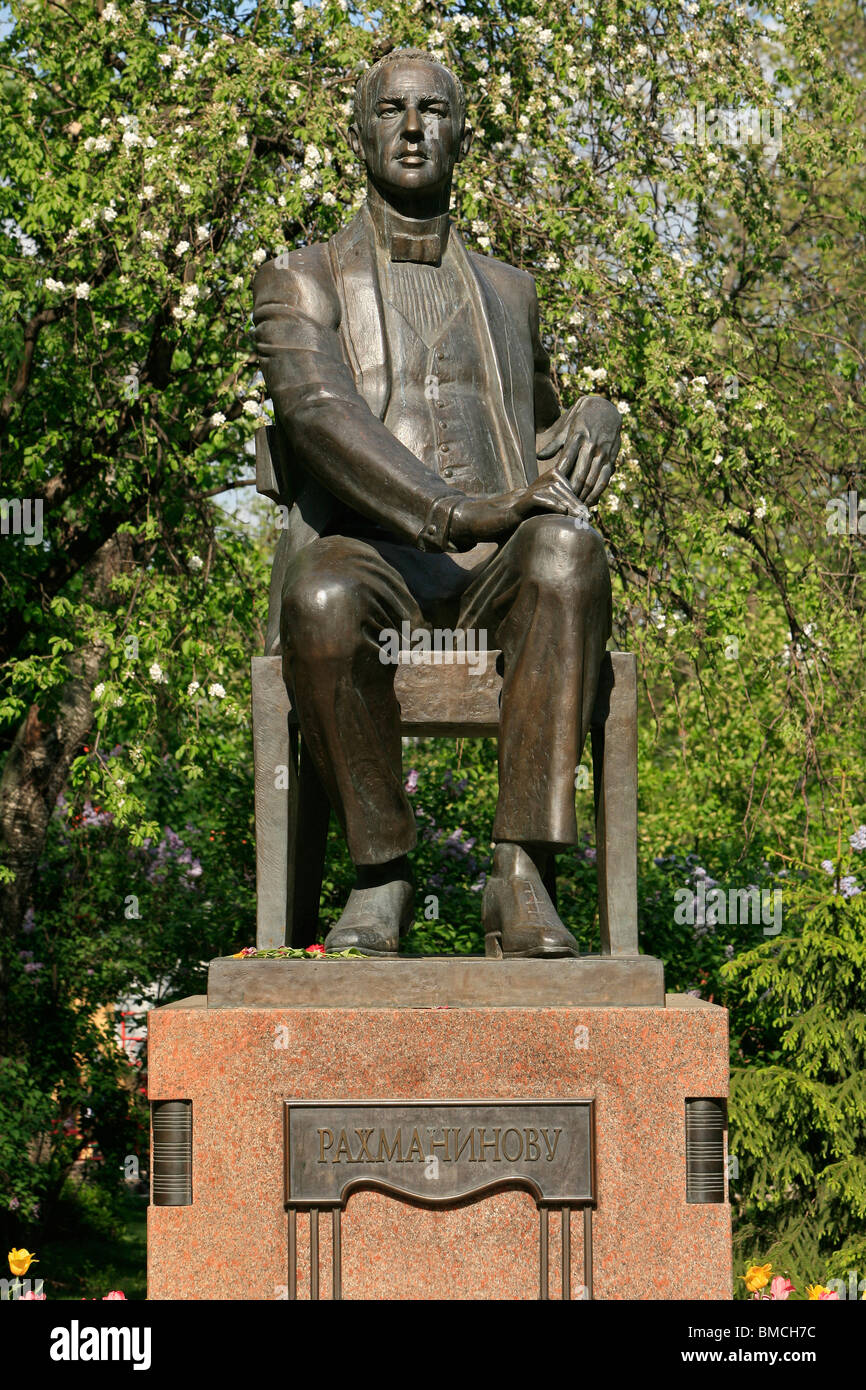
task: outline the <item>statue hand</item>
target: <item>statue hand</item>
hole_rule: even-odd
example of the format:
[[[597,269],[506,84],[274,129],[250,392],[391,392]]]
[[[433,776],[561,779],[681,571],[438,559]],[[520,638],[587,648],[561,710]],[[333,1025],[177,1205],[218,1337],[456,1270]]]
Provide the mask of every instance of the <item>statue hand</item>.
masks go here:
[[[533,514],[548,512],[577,516],[586,516],[585,508],[558,469],[554,468],[526,487],[515,489],[508,493],[491,496],[467,497],[460,500],[452,513],[450,537],[459,548],[467,548],[480,541],[501,540],[510,535],[525,518]]]
[[[604,397],[589,396],[583,398],[537,438],[537,458],[544,460],[556,457],[556,471],[567,479],[577,497],[588,506],[593,506],[610,480],[619,450],[622,418],[614,405]]]

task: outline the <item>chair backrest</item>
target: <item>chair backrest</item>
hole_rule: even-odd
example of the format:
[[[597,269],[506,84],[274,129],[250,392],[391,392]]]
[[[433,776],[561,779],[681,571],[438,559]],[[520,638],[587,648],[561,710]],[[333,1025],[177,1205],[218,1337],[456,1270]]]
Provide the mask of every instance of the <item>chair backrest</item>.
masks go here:
[[[256,490],[279,504],[291,507],[300,489],[298,470],[283,432],[278,423],[259,427],[255,434]]]

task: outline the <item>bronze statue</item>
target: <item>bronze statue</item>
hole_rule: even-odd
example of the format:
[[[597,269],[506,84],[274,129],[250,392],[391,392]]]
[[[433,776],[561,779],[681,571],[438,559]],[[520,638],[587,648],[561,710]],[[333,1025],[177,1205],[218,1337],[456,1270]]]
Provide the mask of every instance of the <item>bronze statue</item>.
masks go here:
[[[382,660],[382,634],[433,626],[485,633],[503,661],[495,851],[481,909],[488,955],[557,957],[578,954],[545,886],[553,854],[576,843],[574,780],[595,699],[600,664],[611,629],[611,590],[604,545],[586,517],[610,479],[619,447],[621,416],[609,401],[590,395],[561,415],[539,334],[535,281],[522,270],[467,250],[449,216],[453,169],[472,145],[459,79],[426,53],[395,50],[362,74],[348,142],[367,168],[367,203],[329,242],[298,249],[263,265],[256,276],[254,318],[260,362],[285,447],[281,469],[294,502],[275,557],[267,650],[282,650],[284,675],[315,767],[344,829],[358,876],[344,912],[325,942],[328,951],[355,947],[368,956],[394,956],[412,917],[413,885],[407,857],[416,842],[415,818],[403,783],[399,708],[393,690],[395,667]]]

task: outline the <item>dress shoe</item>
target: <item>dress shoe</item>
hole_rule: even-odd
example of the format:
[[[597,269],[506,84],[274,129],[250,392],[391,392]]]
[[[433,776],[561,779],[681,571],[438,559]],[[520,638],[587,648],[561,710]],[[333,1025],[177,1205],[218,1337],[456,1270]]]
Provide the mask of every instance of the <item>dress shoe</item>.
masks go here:
[[[365,956],[376,957],[396,957],[399,952],[399,940],[412,923],[414,892],[412,883],[400,880],[371,887],[353,888],[341,917],[326,937],[324,944],[327,953],[355,949]]]
[[[486,955],[495,958],[543,958],[576,957],[579,953],[574,937],[561,922],[533,861],[521,846],[501,844],[496,847],[492,872],[485,886],[482,908]]]

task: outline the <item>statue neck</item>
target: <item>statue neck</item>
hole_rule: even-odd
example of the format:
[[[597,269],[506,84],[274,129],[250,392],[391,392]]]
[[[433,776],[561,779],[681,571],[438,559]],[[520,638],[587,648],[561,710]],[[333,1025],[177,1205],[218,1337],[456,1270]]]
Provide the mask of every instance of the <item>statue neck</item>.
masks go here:
[[[367,205],[375,230],[378,243],[391,259],[397,261],[411,261],[439,265],[447,243],[449,226],[448,203],[446,198],[444,209],[427,216],[409,216],[388,202],[372,182],[368,180]]]

